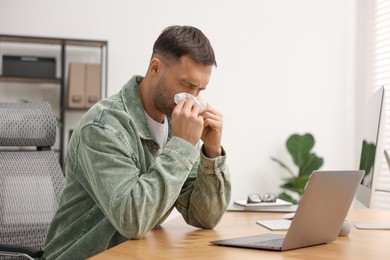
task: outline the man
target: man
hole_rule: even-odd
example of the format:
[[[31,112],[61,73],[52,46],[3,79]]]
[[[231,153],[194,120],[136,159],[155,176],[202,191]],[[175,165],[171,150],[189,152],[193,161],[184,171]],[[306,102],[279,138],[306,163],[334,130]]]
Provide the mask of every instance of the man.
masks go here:
[[[188,224],[201,228],[213,228],[221,218],[230,200],[231,189],[228,169],[225,164],[226,156],[221,144],[223,122],[222,115],[208,104],[205,110],[200,113],[200,108],[192,98],[182,100],[176,105],[173,97],[180,92],[186,92],[196,97],[207,87],[212,70],[216,63],[213,50],[206,36],[197,28],[186,26],[172,26],[164,30],[154,44],[152,57],[145,77],[135,76],[125,85],[119,93],[99,102],[85,114],[72,134],[65,159],[66,171],[66,186],[61,196],[59,208],[50,227],[46,241],[44,259],[84,259],[129,239],[140,239],[150,230],[160,225],[175,207],[181,214]]]

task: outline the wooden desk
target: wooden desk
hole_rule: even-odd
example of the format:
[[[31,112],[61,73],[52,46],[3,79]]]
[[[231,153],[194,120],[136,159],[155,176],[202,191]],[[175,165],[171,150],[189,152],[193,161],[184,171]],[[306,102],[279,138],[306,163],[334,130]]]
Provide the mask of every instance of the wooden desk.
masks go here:
[[[354,227],[348,237],[340,237],[332,243],[282,252],[216,246],[209,244],[209,241],[272,232],[256,224],[255,220],[281,218],[282,213],[246,212],[226,212],[221,221],[214,230],[205,230],[194,228],[186,224],[182,218],[178,217],[166,223],[160,229],[149,231],[143,240],[130,240],[125,242],[91,258],[92,260],[107,259],[113,260],[118,259],[231,259],[236,260],[259,259],[327,259],[362,259],[367,260],[390,259],[390,230],[359,230]],[[390,211],[360,209],[351,211],[346,218],[353,223],[361,222],[378,223],[390,223]]]

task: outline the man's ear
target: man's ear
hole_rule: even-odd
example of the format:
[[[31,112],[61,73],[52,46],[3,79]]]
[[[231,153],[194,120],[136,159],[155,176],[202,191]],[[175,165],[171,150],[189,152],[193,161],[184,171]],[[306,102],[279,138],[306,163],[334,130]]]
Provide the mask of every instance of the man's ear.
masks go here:
[[[157,74],[159,72],[161,65],[161,60],[155,57],[153,58],[152,59],[150,63],[150,72],[154,74]]]

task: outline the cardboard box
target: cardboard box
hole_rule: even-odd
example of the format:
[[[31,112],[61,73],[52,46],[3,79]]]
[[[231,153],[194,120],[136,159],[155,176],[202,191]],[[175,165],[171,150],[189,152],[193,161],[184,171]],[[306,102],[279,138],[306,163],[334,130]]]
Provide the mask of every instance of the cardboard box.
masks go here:
[[[86,71],[85,92],[85,105],[88,109],[89,108],[99,101],[101,98],[101,65],[99,64],[86,64]]]
[[[99,101],[101,98],[101,64],[74,63],[70,63],[69,74],[68,97],[68,107],[73,108],[89,108]]]
[[[85,64],[83,63],[70,63],[69,68],[68,94],[68,107],[73,108],[84,108],[85,106]]]

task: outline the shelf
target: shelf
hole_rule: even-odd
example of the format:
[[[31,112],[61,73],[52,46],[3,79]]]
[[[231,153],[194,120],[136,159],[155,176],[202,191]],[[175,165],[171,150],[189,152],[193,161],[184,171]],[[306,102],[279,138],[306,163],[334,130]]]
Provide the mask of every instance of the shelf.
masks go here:
[[[52,79],[48,78],[40,78],[22,77],[14,77],[0,76],[0,82],[9,82],[28,83],[42,83],[55,84],[59,84],[61,83],[61,79],[57,78]]]
[[[0,42],[7,42],[16,43],[14,42],[23,43],[28,43],[47,44],[62,45],[76,46],[95,47],[99,47],[99,48],[103,47],[107,45],[107,41],[95,40],[91,40],[71,39],[55,38],[41,37],[27,36],[5,35],[1,35],[0,38]]]
[[[108,53],[108,42],[103,40],[64,38],[59,38],[21,35],[0,35],[0,43],[7,43],[6,46],[11,46],[15,43],[18,48],[23,48],[32,44],[49,45],[53,45],[60,48],[56,48],[56,55],[60,57],[57,61],[57,65],[59,66],[59,78],[44,78],[26,77],[4,76],[0,75],[0,82],[11,83],[47,84],[54,84],[59,86],[60,92],[58,95],[58,103],[59,111],[58,120],[62,123],[59,127],[59,147],[57,151],[61,165],[63,166],[64,153],[68,140],[65,140],[65,131],[68,126],[66,120],[67,115],[71,115],[71,120],[79,118],[78,113],[85,113],[89,108],[71,108],[66,105],[66,95],[68,90],[66,84],[66,79],[69,73],[66,68],[68,62],[69,54],[75,49],[79,49],[98,48],[100,53],[101,75],[103,75],[101,84],[102,98],[107,97],[107,75]],[[3,53],[7,53],[0,47],[0,60]],[[51,46],[38,46],[41,48],[47,48],[51,50]],[[37,53],[33,50],[29,50],[32,54]],[[82,47],[84,48],[68,48],[66,47]]]
[[[70,107],[66,107],[65,106],[64,111],[71,112],[85,112],[89,110],[89,108],[76,108]]]
[[[22,36],[5,35],[1,35],[3,36],[0,36],[0,40],[1,42],[22,43],[31,43],[50,44],[61,44],[63,40],[54,38],[34,37]]]

